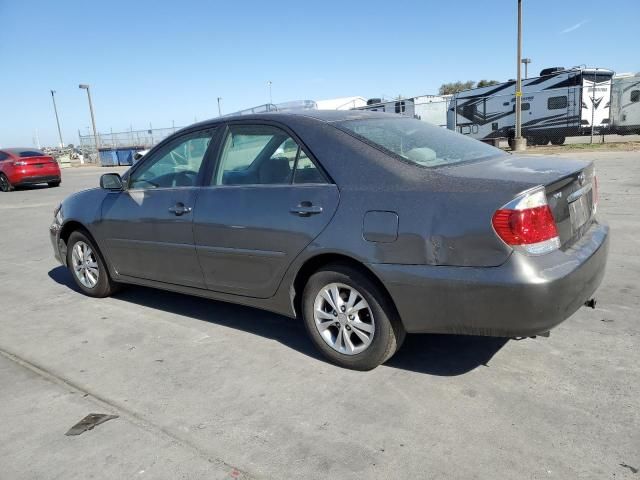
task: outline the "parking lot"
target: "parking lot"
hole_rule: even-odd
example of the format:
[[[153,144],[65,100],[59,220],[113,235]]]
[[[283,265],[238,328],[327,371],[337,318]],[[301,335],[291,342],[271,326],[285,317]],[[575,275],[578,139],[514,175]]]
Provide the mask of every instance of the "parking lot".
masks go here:
[[[366,373],[338,368],[320,359],[299,322],[258,310],[139,287],[129,287],[110,299],[91,299],[78,292],[69,273],[54,260],[47,232],[55,208],[68,193],[96,186],[100,174],[110,170],[93,167],[65,169],[61,187],[24,189],[0,196],[0,479],[166,478],[171,479],[258,478],[350,478],[640,479],[640,452],[640,151],[597,151],[566,154],[595,160],[600,182],[600,214],[613,228],[608,269],[595,310],[583,308],[545,338],[519,340],[429,335],[410,335],[401,351],[386,364]],[[120,416],[78,436],[65,436],[66,431],[89,413],[106,413]]]

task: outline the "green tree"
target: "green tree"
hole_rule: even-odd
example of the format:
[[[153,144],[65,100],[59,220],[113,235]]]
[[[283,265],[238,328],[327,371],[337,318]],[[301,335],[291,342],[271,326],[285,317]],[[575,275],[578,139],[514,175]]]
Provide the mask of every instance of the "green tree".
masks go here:
[[[496,80],[483,80],[485,79],[481,80],[477,83],[476,88],[478,88],[490,86],[499,84],[500,83]]]
[[[459,81],[454,82],[442,84],[439,89],[439,94],[442,95],[454,94],[460,91],[469,89],[474,87],[475,83],[476,82],[470,81],[463,82]]]

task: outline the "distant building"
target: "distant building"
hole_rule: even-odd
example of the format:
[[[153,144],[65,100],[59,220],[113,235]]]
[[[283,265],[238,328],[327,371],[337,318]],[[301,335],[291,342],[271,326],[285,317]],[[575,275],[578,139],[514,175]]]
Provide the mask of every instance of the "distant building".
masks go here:
[[[363,97],[359,96],[353,96],[349,97],[342,97],[331,99],[319,100],[315,101],[317,110],[348,110],[368,105],[367,104],[367,100]]]

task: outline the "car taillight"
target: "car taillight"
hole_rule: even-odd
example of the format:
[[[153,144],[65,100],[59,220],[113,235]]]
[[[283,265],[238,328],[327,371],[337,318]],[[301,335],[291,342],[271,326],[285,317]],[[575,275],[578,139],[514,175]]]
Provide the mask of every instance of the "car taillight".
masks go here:
[[[493,226],[497,234],[504,242],[518,250],[531,255],[538,255],[550,252],[561,247],[555,220],[547,202],[544,188],[540,187],[516,199],[495,212],[492,219]]]
[[[14,161],[13,164],[15,166],[26,166],[27,164],[27,162],[25,161]]]

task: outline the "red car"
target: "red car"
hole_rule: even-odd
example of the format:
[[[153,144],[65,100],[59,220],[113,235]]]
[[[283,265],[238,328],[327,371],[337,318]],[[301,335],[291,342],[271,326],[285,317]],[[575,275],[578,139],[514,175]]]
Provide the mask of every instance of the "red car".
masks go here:
[[[0,149],[0,191],[8,192],[17,186],[31,185],[43,183],[47,183],[51,187],[56,187],[60,185],[61,181],[61,174],[59,166],[56,160],[40,151],[32,148],[7,148],[5,149]]]

